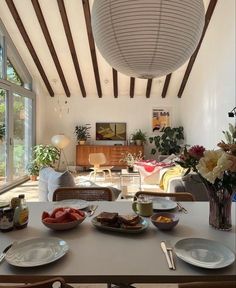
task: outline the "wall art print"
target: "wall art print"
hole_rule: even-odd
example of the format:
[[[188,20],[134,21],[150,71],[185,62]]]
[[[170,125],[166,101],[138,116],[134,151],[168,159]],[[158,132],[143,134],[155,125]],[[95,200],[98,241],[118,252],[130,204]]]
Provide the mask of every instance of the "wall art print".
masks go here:
[[[171,125],[170,116],[170,108],[164,107],[163,108],[159,107],[161,108],[153,108],[152,111],[152,130],[153,132],[157,131],[158,132],[162,130],[162,129]]]

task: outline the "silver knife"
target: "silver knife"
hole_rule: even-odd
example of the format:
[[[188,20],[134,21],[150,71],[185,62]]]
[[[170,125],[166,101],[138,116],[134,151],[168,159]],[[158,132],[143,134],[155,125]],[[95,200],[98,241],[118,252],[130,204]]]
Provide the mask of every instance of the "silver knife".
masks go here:
[[[173,267],[171,263],[171,261],[169,257],[169,255],[167,251],[166,245],[164,241],[161,242],[161,247],[165,255],[168,265],[169,269],[173,269]]]
[[[95,211],[98,207],[98,205],[96,205],[92,210],[89,215],[90,218],[95,212]]]

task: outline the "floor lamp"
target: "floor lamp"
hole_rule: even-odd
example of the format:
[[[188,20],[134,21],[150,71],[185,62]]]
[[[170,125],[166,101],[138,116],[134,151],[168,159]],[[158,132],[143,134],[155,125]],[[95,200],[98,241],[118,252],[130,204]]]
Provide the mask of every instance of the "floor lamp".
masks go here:
[[[59,135],[54,135],[51,139],[52,144],[57,147],[60,151],[60,154],[58,164],[58,170],[59,170],[61,158],[61,154],[63,154],[66,164],[68,167],[68,162],[66,158],[65,151],[64,153],[64,148],[70,143],[70,139],[63,134],[57,134]]]

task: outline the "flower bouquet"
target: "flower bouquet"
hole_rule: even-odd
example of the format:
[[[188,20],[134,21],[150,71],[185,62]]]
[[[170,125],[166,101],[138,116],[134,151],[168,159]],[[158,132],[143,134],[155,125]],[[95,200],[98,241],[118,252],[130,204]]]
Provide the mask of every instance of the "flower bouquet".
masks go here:
[[[120,162],[122,162],[126,164],[128,168],[128,171],[131,172],[133,171],[133,167],[136,161],[137,162],[142,160],[144,156],[143,156],[141,151],[140,151],[136,154],[137,153],[132,153],[128,152],[122,153],[122,159],[120,159]]]
[[[231,221],[231,205],[234,194],[236,190],[236,127],[230,124],[229,132],[224,132],[224,134],[231,137],[226,138],[227,143],[221,141],[217,146],[221,148],[217,150],[207,150],[202,146],[193,146],[187,150],[186,146],[183,153],[180,157],[180,160],[175,162],[187,169],[185,175],[192,171],[197,172],[207,188],[209,197],[210,207],[209,224],[216,228],[223,230],[229,230],[232,228]]]

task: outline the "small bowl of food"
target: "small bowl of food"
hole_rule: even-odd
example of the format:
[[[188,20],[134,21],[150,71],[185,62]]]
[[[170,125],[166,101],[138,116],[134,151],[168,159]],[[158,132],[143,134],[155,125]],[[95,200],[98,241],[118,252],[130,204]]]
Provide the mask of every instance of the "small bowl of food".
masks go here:
[[[179,220],[179,219],[175,214],[167,212],[158,212],[160,213],[156,213],[151,216],[151,220],[154,226],[161,230],[170,230],[172,229],[178,224]]]
[[[86,217],[84,212],[78,209],[71,208],[67,207],[59,207],[54,209],[51,213],[44,211],[42,214],[42,223],[47,227],[53,230],[68,230],[73,228],[82,223]]]

